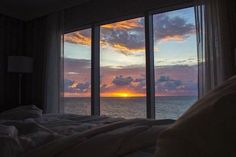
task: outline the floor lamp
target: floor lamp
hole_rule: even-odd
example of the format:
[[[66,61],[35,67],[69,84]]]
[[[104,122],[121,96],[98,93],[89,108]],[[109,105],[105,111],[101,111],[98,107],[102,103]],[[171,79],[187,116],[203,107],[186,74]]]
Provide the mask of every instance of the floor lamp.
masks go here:
[[[19,98],[18,100],[20,106],[22,102],[22,78],[23,74],[28,73],[32,73],[33,71],[33,59],[31,57],[21,56],[8,56],[8,72],[13,73],[18,73],[18,77],[19,85],[18,90]]]

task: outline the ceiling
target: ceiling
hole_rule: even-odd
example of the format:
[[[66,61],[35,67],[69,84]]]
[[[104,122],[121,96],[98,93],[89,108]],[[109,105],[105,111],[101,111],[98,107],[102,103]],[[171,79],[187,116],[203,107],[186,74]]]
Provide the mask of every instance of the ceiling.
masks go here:
[[[0,0],[0,13],[26,21],[32,20],[33,19],[50,13],[56,11],[61,10],[67,8],[85,3],[91,0]]]

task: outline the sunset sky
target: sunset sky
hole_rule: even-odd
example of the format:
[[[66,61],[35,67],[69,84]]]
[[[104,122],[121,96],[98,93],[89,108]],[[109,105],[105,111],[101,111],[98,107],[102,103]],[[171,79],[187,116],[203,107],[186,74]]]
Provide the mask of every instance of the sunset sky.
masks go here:
[[[195,28],[194,12],[193,8],[179,10],[160,14],[153,16],[154,20],[155,64],[155,68],[156,96],[197,96],[197,54]],[[101,96],[108,97],[132,97],[145,96],[146,92],[145,55],[145,45],[144,22],[144,17],[114,23],[101,26],[101,50],[100,54],[101,74],[101,81],[100,85],[101,91]],[[85,29],[65,35],[64,51],[65,61],[64,59],[65,91],[65,96],[70,97],[78,96],[81,97],[86,97],[90,96],[91,88],[90,78],[91,64],[91,29]]]

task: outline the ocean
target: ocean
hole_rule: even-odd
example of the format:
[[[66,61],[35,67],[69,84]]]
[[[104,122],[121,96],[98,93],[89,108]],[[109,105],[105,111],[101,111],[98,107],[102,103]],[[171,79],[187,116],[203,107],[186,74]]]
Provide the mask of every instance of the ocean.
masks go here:
[[[101,115],[104,115],[114,117],[120,117],[129,119],[134,118],[146,118],[146,98],[144,97],[114,98],[106,97],[102,97],[100,102],[101,108]],[[156,109],[155,113],[156,115],[156,119],[177,119],[190,107],[197,101],[197,97],[189,96],[159,96],[157,97],[156,98]],[[65,97],[64,100],[64,109],[65,113],[68,113],[82,115],[90,115],[91,111],[90,100],[90,98],[84,97]]]

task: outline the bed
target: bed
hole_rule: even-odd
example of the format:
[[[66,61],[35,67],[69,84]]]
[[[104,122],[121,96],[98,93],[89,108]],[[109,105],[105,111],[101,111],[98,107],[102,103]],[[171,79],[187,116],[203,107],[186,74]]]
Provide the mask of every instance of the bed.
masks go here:
[[[1,157],[16,157],[20,156],[27,157],[60,157],[75,156],[90,157],[94,156],[109,157],[113,156],[134,157],[153,157],[156,147],[156,140],[161,131],[162,131],[174,122],[174,120],[157,120],[137,119],[127,120],[120,118],[112,118],[104,116],[82,116],[70,114],[48,114],[42,115],[42,111],[35,106],[24,106],[6,112],[5,114],[0,115],[0,142],[1,146],[0,150]]]

